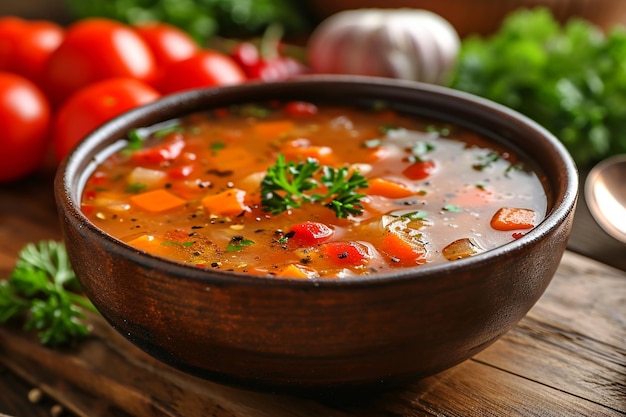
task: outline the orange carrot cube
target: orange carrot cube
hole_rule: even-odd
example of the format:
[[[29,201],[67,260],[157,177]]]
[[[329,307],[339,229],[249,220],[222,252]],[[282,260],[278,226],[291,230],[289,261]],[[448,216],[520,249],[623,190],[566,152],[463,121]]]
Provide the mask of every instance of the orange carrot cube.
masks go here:
[[[187,201],[164,189],[155,190],[135,195],[130,198],[131,203],[139,208],[149,212],[158,213],[175,209],[184,206],[187,202]]]

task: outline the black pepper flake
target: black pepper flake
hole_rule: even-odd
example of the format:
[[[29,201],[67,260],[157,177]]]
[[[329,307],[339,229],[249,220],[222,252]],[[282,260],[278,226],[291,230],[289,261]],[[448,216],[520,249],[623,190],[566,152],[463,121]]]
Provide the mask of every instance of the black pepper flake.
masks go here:
[[[256,233],[261,233],[265,231],[264,229],[257,229],[253,232]]]
[[[347,251],[345,252],[340,253],[337,255],[339,259],[344,259],[348,257],[349,255]]]
[[[300,261],[301,263],[306,265],[307,264],[311,263],[312,260],[309,258],[302,258]]]
[[[244,210],[235,217],[239,218],[242,217],[246,214],[246,210]]]
[[[400,259],[396,257],[391,257],[390,260],[395,263],[399,263],[400,261]]]
[[[212,188],[213,186],[212,182],[210,181],[202,181],[198,183],[198,187],[202,189],[207,188]]]
[[[187,235],[188,237],[192,237],[198,235],[197,232],[192,232]]]
[[[212,262],[211,265],[211,267],[215,268],[219,267],[219,263],[215,262]]]
[[[136,218],[131,218],[130,220],[131,222],[135,222],[139,220]]]
[[[202,254],[200,252],[196,251],[192,253],[194,254],[192,255],[196,256],[200,256]]]
[[[289,239],[294,237],[296,233],[295,231],[290,231],[288,232],[283,236]]]
[[[173,186],[172,185],[171,183],[166,183],[164,186],[164,188],[169,189]]]
[[[195,225],[191,226],[191,229],[201,229],[205,226],[199,225]]]

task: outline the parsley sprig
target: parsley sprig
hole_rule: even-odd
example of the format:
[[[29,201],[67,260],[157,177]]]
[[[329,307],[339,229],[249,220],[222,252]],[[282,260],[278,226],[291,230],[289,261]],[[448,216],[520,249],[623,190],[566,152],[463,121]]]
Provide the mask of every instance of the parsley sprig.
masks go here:
[[[72,269],[63,244],[55,241],[42,241],[37,244],[32,243],[25,246],[19,254],[17,263],[8,280],[0,281],[0,323],[5,323],[14,318],[26,315],[24,330],[37,330],[41,344],[52,346],[64,345],[75,339],[86,336],[89,332],[85,322],[85,310],[96,311],[93,305],[84,297],[79,294],[80,286]]]
[[[273,214],[278,214],[291,209],[300,207],[304,203],[320,203],[333,210],[338,218],[344,218],[350,215],[359,215],[363,213],[363,208],[360,201],[365,195],[356,191],[368,186],[366,178],[356,171],[350,173],[347,167],[335,168],[320,165],[317,160],[310,158],[303,162],[286,161],[284,155],[279,154],[276,163],[268,169],[261,183],[262,205],[264,210]],[[326,192],[321,192],[323,186]]]

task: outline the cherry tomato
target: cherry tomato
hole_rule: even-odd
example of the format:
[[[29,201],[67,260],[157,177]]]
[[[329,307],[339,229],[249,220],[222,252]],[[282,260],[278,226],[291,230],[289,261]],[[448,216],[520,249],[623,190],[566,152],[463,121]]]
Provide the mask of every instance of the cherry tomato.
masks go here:
[[[194,39],[189,36],[186,32],[172,25],[161,22],[153,22],[135,26],[135,30],[150,48],[154,56],[157,66],[161,68],[175,62],[189,58],[199,51],[199,46]]]
[[[70,97],[58,111],[54,118],[53,125],[53,145],[56,156],[59,161],[79,142],[90,132],[103,123],[124,112],[131,109],[158,99],[160,95],[156,90],[144,82],[131,78],[111,78],[94,83],[80,90]]]
[[[159,84],[159,90],[164,94],[168,94],[191,89],[203,87],[209,87],[244,83],[247,79],[245,73],[233,59],[226,55],[216,51],[210,50],[202,50],[193,56],[187,59],[173,63],[165,69]]]
[[[19,75],[0,71],[0,182],[6,182],[18,179],[35,171],[40,165],[45,157],[47,140],[47,134],[50,121],[50,107],[44,95],[36,85],[24,77]]]
[[[239,64],[246,74],[249,79],[253,79],[265,81],[277,81],[289,78],[289,77],[305,73],[307,69],[304,65],[291,57],[279,55],[277,51],[274,57],[264,57],[256,46],[250,42],[242,42],[235,46],[230,56]]]
[[[118,22],[102,18],[92,18],[79,21],[68,27],[63,41],[50,57],[45,70],[45,76],[46,90],[54,105],[59,105],[74,92],[87,85],[104,79],[116,77],[128,77],[148,82],[153,78],[156,71],[155,59],[148,45],[131,27]]]
[[[0,68],[24,76],[39,86],[42,86],[44,70],[47,60],[60,44],[64,36],[64,29],[58,24],[48,21],[41,20],[31,21],[13,17],[0,18]]]

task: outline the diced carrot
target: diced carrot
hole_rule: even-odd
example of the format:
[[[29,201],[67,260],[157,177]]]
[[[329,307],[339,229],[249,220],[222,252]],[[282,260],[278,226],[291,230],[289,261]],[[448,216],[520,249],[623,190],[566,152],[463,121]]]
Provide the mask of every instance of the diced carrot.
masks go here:
[[[426,252],[424,245],[413,238],[409,236],[403,236],[399,233],[393,232],[387,232],[384,237],[381,246],[382,251],[391,258],[392,265],[403,266],[413,266],[422,264],[426,262],[425,256]]]
[[[515,208],[503,207],[496,212],[492,218],[490,224],[493,229],[501,231],[506,231],[522,229],[531,229],[535,224],[537,213],[533,210],[521,208]]]
[[[295,125],[292,121],[288,120],[277,120],[273,121],[265,121],[257,122],[254,126],[254,130],[257,135],[262,137],[265,139],[274,139],[278,137],[282,134],[286,133],[293,129]]]
[[[307,140],[296,139],[285,144],[281,149],[281,152],[285,155],[286,160],[299,162],[307,160],[309,158],[313,158],[323,165],[331,165],[336,162],[334,156],[332,148],[325,146],[314,146]]]
[[[175,209],[184,206],[187,201],[163,189],[159,189],[150,191],[132,196],[130,199],[131,203],[140,208],[146,211],[157,213]]]
[[[306,279],[315,276],[315,273],[312,271],[306,270],[302,267],[298,265],[294,264],[290,264],[279,271],[279,272],[274,275],[278,277],[293,278],[297,278]]]
[[[403,184],[393,181],[381,178],[373,178],[368,181],[368,187],[365,191],[370,195],[375,195],[394,199],[408,197],[414,195],[414,192],[408,188]]]
[[[170,252],[171,252],[171,248],[162,244],[165,242],[164,239],[160,238],[150,235],[143,235],[128,242],[127,243],[131,246],[140,250],[159,256],[167,257]]]
[[[242,190],[233,188],[220,193],[206,196],[201,201],[202,206],[204,207],[205,211],[211,214],[225,216],[235,216],[251,210],[245,203],[246,192]]]

